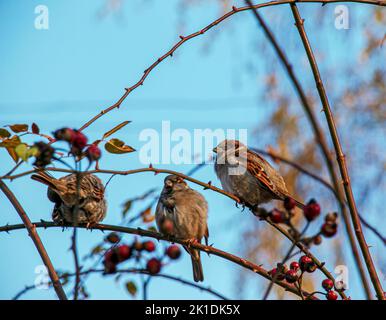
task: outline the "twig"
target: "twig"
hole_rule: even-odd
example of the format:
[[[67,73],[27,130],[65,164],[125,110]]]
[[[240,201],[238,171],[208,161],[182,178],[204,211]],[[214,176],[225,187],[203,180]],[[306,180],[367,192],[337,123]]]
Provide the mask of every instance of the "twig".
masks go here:
[[[211,246],[207,246],[200,243],[192,243],[188,240],[183,240],[164,236],[159,233],[138,228],[134,228],[119,226],[102,224],[98,224],[88,229],[96,229],[104,231],[112,231],[148,237],[169,242],[178,243],[182,245],[186,245],[190,244],[191,247],[204,252],[208,254],[212,254],[237,264],[269,280],[272,279],[268,272],[261,266],[239,257]],[[299,295],[298,291],[296,287],[284,281],[277,281],[276,283],[287,291]],[[52,222],[37,222],[35,224],[36,228],[60,228],[63,227]],[[17,225],[11,225],[0,227],[0,232],[5,231],[18,230],[26,227],[22,224]],[[79,225],[75,228],[87,228],[83,225]],[[304,296],[309,296],[309,292],[303,292]],[[320,266],[320,262],[310,254],[311,259],[316,259]],[[329,278],[334,279],[330,273]],[[68,225],[68,227],[72,227],[72,225]]]
[[[265,7],[299,2],[300,3],[320,3],[325,4],[341,2],[347,2],[349,1],[329,0],[283,0],[281,1],[274,1],[243,7],[232,7],[232,10],[226,13],[202,29],[187,36],[180,36],[180,40],[167,52],[156,60],[152,65],[145,69],[143,74],[139,81],[132,86],[124,89],[125,91],[118,101],[109,107],[103,110],[83,125],[79,130],[82,131],[88,127],[99,118],[113,110],[119,108],[128,95],[137,88],[143,85],[145,80],[154,68],[160,64],[164,60],[168,57],[172,57],[174,53],[181,45],[195,37],[202,35],[215,26],[237,13],[253,9],[257,9]],[[355,0],[349,2],[355,2],[381,6],[386,6],[386,1],[380,0]]]
[[[56,272],[41,240],[36,230],[36,225],[32,224],[28,216],[19,202],[12,192],[2,180],[0,180],[0,188],[12,204],[15,209],[23,222],[23,226],[27,229],[30,236],[33,241],[36,248],[40,256],[48,271],[48,273],[53,284],[55,291],[57,295],[60,300],[67,300],[67,298]]]
[[[301,17],[296,5],[297,4],[291,3],[291,9],[296,22],[295,24],[297,28],[307,55],[314,77],[316,85],[326,118],[337,158],[337,160],[341,175],[344,189],[356,236],[358,241],[373,285],[377,294],[377,298],[381,300],[385,300],[384,292],[376,271],[376,270],[363,233],[351,186],[350,179],[347,168],[345,158],[337,131],[335,123],[328,99],[320,74],[319,69],[310,44],[304,26],[304,21]]]
[[[299,81],[295,74],[293,69],[286,55],[279,45],[279,44],[272,32],[267,25],[264,20],[260,15],[257,10],[252,10],[253,13],[263,29],[268,39],[274,48],[288,75],[293,84],[313,130],[315,138],[319,146],[327,166],[330,177],[334,187],[334,193],[337,199],[344,222],[349,241],[354,258],[356,262],[356,266],[360,275],[362,281],[363,287],[368,299],[372,299],[372,294],[366,276],[364,268],[354,236],[354,233],[346,207],[343,192],[336,173],[334,164],[323,132],[314,114],[313,110]],[[251,0],[246,0],[247,4],[251,5]]]

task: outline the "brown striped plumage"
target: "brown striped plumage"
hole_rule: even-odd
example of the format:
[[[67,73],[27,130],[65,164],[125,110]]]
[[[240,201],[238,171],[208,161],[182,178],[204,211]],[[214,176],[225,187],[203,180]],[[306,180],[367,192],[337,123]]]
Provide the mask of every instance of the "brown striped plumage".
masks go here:
[[[79,224],[86,224],[89,226],[98,223],[104,219],[107,210],[107,206],[104,194],[104,187],[100,179],[96,175],[88,174],[80,177],[79,186],[79,192],[77,192],[77,178],[76,174],[71,174],[58,179],[51,176],[45,172],[41,172],[31,176],[31,178],[48,186],[47,195],[50,201],[55,203],[52,215],[53,220],[58,223],[71,224],[75,222]],[[74,221],[73,217],[76,217],[76,221]],[[76,207],[78,208],[75,215]],[[77,196],[79,193],[79,199]]]

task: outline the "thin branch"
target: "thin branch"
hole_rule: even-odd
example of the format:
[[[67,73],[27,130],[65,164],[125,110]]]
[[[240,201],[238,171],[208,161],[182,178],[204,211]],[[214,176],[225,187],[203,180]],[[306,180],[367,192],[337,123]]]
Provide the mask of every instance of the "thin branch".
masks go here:
[[[253,13],[260,24],[268,39],[274,48],[288,75],[295,88],[304,110],[313,130],[315,138],[319,146],[326,164],[332,182],[334,186],[334,193],[338,201],[341,214],[342,214],[352,252],[356,262],[356,266],[360,275],[364,290],[368,299],[372,299],[372,295],[363,264],[355,240],[354,233],[345,204],[343,191],[339,183],[335,168],[325,136],[316,118],[312,108],[300,83],[285,53],[281,48],[274,35],[256,9]],[[251,5],[251,0],[245,0],[247,4]]]
[[[323,5],[331,3],[343,2],[347,2],[349,1],[329,0],[284,0],[280,1],[272,1],[264,3],[242,7],[237,8],[234,5],[231,10],[202,29],[187,36],[180,36],[180,40],[168,51],[160,57],[150,66],[145,70],[140,80],[130,87],[126,88],[124,94],[120,97],[118,101],[109,107],[103,110],[83,125],[79,130],[82,131],[88,127],[99,118],[113,110],[119,108],[128,95],[137,88],[143,85],[145,80],[154,68],[156,67],[164,60],[168,57],[172,57],[174,53],[181,45],[190,40],[205,33],[209,30],[235,14],[241,12],[253,9],[259,9],[265,7],[294,3],[322,3]],[[375,1],[373,0],[355,0],[350,2],[364,3],[373,5],[386,6],[386,1],[382,0]]]
[[[204,252],[208,254],[212,254],[237,264],[271,281],[271,277],[267,271],[261,266],[239,257],[211,246],[207,246],[198,242],[192,243],[188,240],[183,240],[164,236],[159,233],[139,228],[134,228],[119,226],[102,224],[98,224],[88,229],[96,229],[104,231],[112,231],[141,236],[154,238],[155,239],[174,243],[178,243],[182,245],[189,245],[193,248]],[[299,296],[299,293],[296,287],[284,281],[277,281],[276,283],[287,291]],[[37,222],[33,224],[38,228],[60,228],[63,227],[52,222]],[[0,232],[23,229],[26,227],[22,224],[10,225],[0,227]],[[320,266],[320,262],[309,252],[311,259],[315,258]],[[87,226],[79,225],[75,228],[85,228]],[[309,297],[309,293],[304,291],[303,294]],[[287,234],[284,230],[282,234]],[[329,277],[333,278],[330,273]],[[72,227],[72,225],[68,225],[68,227]]]
[[[304,21],[301,17],[296,5],[297,4],[291,3],[291,9],[296,22],[295,24],[297,28],[305,50],[313,73],[316,85],[326,118],[337,158],[337,160],[341,175],[344,189],[356,236],[358,241],[373,285],[377,294],[377,298],[381,300],[385,300],[385,295],[370,253],[363,233],[351,186],[350,179],[347,168],[345,158],[337,131],[335,123],[328,99],[315,57],[306,33],[304,26]]]
[[[36,230],[36,225],[32,224],[28,216],[23,208],[17,199],[12,192],[2,180],[0,180],[0,188],[9,200],[19,215],[23,222],[23,226],[27,229],[30,236],[33,241],[36,248],[40,256],[48,271],[48,273],[53,284],[55,291],[57,295],[60,300],[67,300],[67,298],[56,272],[41,240]]]
[[[151,274],[147,270],[143,269],[136,269],[121,269],[116,271],[115,273],[118,274],[130,273],[148,275],[151,277],[156,277],[168,279],[189,286],[196,288],[202,291],[207,292],[212,295],[220,299],[225,300],[229,300],[228,298],[214,290],[209,287],[206,287],[197,283],[187,280],[174,276],[166,274],[161,273],[157,274]],[[35,289],[37,285],[31,285],[26,287],[14,296],[13,301],[18,299],[29,291]],[[103,269],[96,269],[92,268],[81,272],[81,275],[87,275],[99,273],[103,273],[106,271]],[[76,275],[68,273],[64,276],[59,277],[61,278],[66,277],[72,277]],[[52,283],[50,282],[46,285],[51,285]]]

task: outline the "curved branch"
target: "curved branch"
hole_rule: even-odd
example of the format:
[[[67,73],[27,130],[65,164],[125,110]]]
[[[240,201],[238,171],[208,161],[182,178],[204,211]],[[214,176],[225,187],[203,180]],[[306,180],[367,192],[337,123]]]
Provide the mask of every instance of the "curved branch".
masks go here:
[[[323,108],[329,129],[330,135],[333,142],[338,164],[343,182],[343,186],[348,204],[352,222],[354,226],[356,237],[360,246],[362,253],[365,262],[378,299],[385,300],[386,298],[367,244],[362,229],[354,197],[351,186],[350,179],[344,155],[329,102],[323,82],[320,74],[319,69],[304,27],[304,20],[302,19],[295,3],[291,3],[291,9],[295,20],[295,24],[297,28],[305,50],[314,76],[316,86]]]
[[[103,224],[99,224],[90,229],[95,229],[103,231],[112,231],[141,236],[154,238],[155,239],[174,243],[178,243],[182,245],[189,245],[194,248],[204,252],[208,254],[212,254],[237,264],[269,280],[273,279],[265,269],[261,265],[257,265],[249,261],[229,253],[216,248],[198,243],[192,243],[188,240],[184,240],[167,237],[164,236],[159,233],[138,228],[134,228]],[[300,296],[298,289],[294,286],[284,281],[276,281],[275,283],[290,292],[298,296]],[[34,223],[36,228],[60,228],[63,227],[52,222],[42,221]],[[9,225],[0,227],[0,232],[8,232],[14,230],[24,229],[25,227],[22,223],[17,225]],[[309,296],[309,292],[303,291],[303,295]],[[86,226],[79,225],[75,228],[86,228]],[[68,227],[73,227],[72,225],[68,225]]]
[[[32,224],[28,216],[19,202],[12,192],[2,180],[0,180],[0,188],[9,200],[14,207],[23,222],[22,226],[27,229],[30,236],[33,241],[36,248],[41,258],[47,269],[57,295],[60,300],[67,300],[67,298],[60,281],[44,246],[36,230],[36,225]]]
[[[163,278],[178,282],[198,289],[209,293],[218,298],[224,300],[229,300],[228,298],[214,290],[209,287],[204,286],[191,281],[187,280],[174,276],[166,274],[158,273],[160,274],[150,274],[147,270],[141,269],[123,269],[115,271],[115,274],[124,273],[144,274],[152,276],[157,277]],[[16,294],[12,300],[16,300],[29,291],[35,289],[37,285],[26,286],[23,290]],[[102,269],[90,269],[78,273],[81,275],[86,275],[96,273],[103,273],[106,271]],[[76,273],[66,273],[65,277],[71,277],[76,276]],[[53,284],[50,281],[48,284],[49,285]],[[59,277],[63,278],[64,276]]]
[[[154,68],[160,64],[164,60],[168,57],[172,57],[175,51],[186,42],[198,36],[202,35],[215,26],[237,13],[253,9],[259,9],[265,7],[295,3],[318,3],[325,4],[341,2],[348,2],[348,1],[341,0],[281,0],[279,1],[272,1],[254,5],[241,7],[232,7],[232,10],[226,13],[202,29],[187,36],[180,36],[180,40],[167,52],[156,60],[152,65],[145,69],[143,74],[139,81],[130,87],[126,88],[124,93],[117,102],[100,112],[87,122],[78,130],[82,131],[88,127],[99,118],[113,110],[119,108],[128,95],[137,88],[143,85],[145,80]],[[380,0],[354,0],[349,2],[365,3],[368,4],[382,6],[386,6],[386,1]]]

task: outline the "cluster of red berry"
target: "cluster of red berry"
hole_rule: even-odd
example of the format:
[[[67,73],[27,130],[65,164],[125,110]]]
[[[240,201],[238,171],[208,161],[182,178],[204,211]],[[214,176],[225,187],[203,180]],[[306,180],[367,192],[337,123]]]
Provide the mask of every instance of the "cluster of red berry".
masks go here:
[[[296,261],[291,262],[289,269],[286,264],[282,264],[278,263],[276,268],[269,271],[270,276],[275,280],[279,280],[280,281],[285,280],[289,283],[294,283],[300,279],[304,272],[311,273],[315,271],[317,267],[313,261],[310,257],[304,255],[300,258],[298,262]]]
[[[56,130],[53,134],[56,140],[61,141],[65,141],[69,143],[71,151],[71,153],[77,156],[85,155],[91,161],[96,161],[100,159],[101,155],[101,151],[97,145],[95,144],[88,145],[87,149],[84,150],[87,145],[88,139],[83,133],[78,130],[69,128],[61,128],[63,129]]]
[[[332,290],[334,287],[334,282],[330,279],[326,279],[322,281],[322,287],[327,291],[326,298],[329,300],[337,300],[338,296],[336,292]]]
[[[110,274],[115,273],[117,269],[117,265],[133,257],[137,260],[141,258],[147,259],[146,266],[146,270],[151,274],[157,274],[161,271],[162,265],[162,259],[156,257],[144,258],[143,252],[152,253],[156,251],[156,244],[151,240],[142,242],[135,240],[131,245],[123,244],[116,245],[120,240],[120,237],[115,233],[110,233],[106,238],[107,241],[115,244],[114,246],[105,252],[103,263],[105,267],[105,273]],[[166,256],[172,260],[178,259],[181,255],[181,251],[178,245],[172,244],[165,249],[164,256]]]

